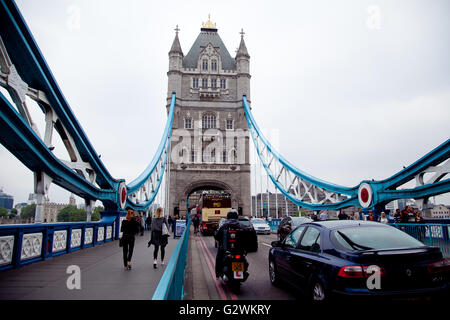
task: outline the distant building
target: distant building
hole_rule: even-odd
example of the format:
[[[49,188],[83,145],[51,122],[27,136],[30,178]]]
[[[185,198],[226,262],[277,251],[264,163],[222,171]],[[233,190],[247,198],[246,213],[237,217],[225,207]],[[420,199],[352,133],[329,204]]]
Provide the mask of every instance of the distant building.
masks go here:
[[[406,207],[407,203],[407,199],[399,199],[395,201],[397,202],[397,208],[401,210],[402,210]]]
[[[76,207],[77,205],[76,200],[73,194],[72,193],[69,199],[69,205],[75,206]]]
[[[289,200],[285,198],[283,194],[279,193],[272,193],[259,193],[255,196],[252,196],[252,208],[253,216],[265,216],[277,217],[281,218],[287,215],[296,216],[299,209],[305,211],[305,208],[300,208]]]
[[[20,216],[20,215],[22,208],[28,205],[26,202],[21,202],[23,203],[19,203],[14,206],[14,207],[17,211],[17,215]]]
[[[436,205],[431,209],[426,211],[428,212],[425,213],[425,217],[431,218],[442,219],[449,219],[450,217],[450,210],[447,206],[443,205]]]
[[[35,204],[37,203],[36,194],[32,193],[30,193],[28,199],[27,203],[28,205]]]
[[[56,203],[48,202],[48,198],[45,203],[44,201],[43,208],[43,222],[46,223],[52,223],[57,222],[57,216],[60,211],[64,208],[68,206],[68,204],[60,204]]]
[[[0,189],[0,207],[10,210],[13,208],[14,202],[14,197],[3,192],[3,189]]]

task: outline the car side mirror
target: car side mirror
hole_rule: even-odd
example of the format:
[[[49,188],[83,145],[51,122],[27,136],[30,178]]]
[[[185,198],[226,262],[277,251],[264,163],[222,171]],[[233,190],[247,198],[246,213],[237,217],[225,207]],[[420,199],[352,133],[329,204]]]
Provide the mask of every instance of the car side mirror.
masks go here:
[[[280,247],[281,245],[281,241],[273,241],[272,243],[271,241],[271,245],[274,249],[274,247]]]

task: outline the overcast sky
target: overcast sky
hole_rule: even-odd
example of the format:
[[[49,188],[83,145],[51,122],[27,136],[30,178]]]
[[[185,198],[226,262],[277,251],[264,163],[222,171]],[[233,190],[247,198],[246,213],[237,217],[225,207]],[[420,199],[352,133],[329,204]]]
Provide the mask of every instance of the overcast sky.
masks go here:
[[[356,186],[362,179],[386,179],[450,138],[450,1],[364,1],[194,1],[106,1],[17,0],[18,5],[67,100],[101,159],[112,175],[130,182],[146,168],[158,146],[167,117],[165,109],[167,90],[168,55],[178,24],[180,30],[179,37],[183,52],[187,54],[209,14],[229,52],[234,56],[239,43],[241,27],[250,56],[252,112],[257,122],[280,152],[300,169],[323,180],[345,186]],[[15,197],[15,203],[26,201],[29,193],[33,192],[33,174],[0,145],[0,186]],[[50,189],[50,200],[67,203],[70,194],[53,184]],[[34,119],[43,130],[44,117],[33,110]],[[55,153],[66,158],[62,145],[56,142]],[[449,194],[435,201],[450,204]]]

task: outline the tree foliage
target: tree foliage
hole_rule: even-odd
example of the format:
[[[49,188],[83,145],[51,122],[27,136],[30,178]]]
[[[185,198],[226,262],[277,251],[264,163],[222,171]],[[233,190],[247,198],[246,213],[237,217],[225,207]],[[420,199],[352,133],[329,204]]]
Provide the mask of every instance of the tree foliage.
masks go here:
[[[2,207],[0,207],[0,217],[5,217],[8,213],[7,209]]]
[[[33,218],[35,217],[36,205],[37,204],[33,204],[26,206],[22,208],[20,215],[20,218],[23,219]]]
[[[77,207],[72,205],[68,205],[68,206],[60,210],[57,216],[57,221],[60,222],[77,222],[86,221],[86,213],[84,209],[77,209]]]
[[[104,207],[100,206],[96,206],[94,210],[91,217],[91,221],[99,221],[101,219],[101,215],[100,212],[103,211],[104,211]]]

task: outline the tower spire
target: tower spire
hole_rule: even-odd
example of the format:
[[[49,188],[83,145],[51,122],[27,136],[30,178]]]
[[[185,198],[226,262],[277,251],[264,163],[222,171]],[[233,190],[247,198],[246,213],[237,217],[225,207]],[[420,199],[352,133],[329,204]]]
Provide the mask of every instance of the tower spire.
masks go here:
[[[169,52],[169,54],[174,53],[180,53],[182,56],[183,54],[179,40],[178,35],[178,34],[180,30],[177,24],[175,29],[174,29],[176,33],[173,43]]]
[[[248,51],[245,44],[244,37],[245,32],[244,34],[243,28],[241,28],[241,33],[240,31],[241,39],[240,44],[238,49],[237,51],[236,58],[240,56],[243,56],[247,58],[250,58]]]

